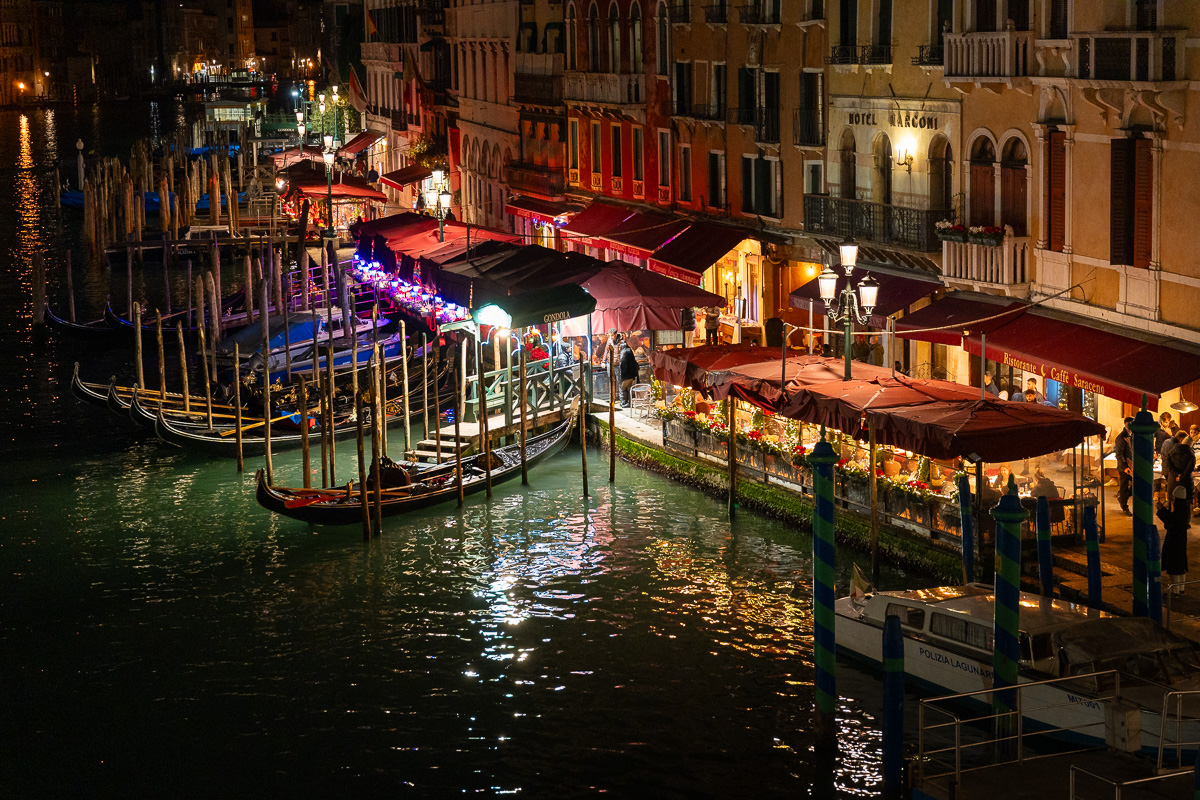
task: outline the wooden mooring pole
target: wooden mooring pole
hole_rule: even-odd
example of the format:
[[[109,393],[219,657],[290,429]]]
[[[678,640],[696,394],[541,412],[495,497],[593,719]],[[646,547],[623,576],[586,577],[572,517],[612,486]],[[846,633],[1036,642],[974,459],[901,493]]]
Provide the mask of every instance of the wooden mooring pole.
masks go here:
[[[235,341],[234,348],[234,374],[233,378],[234,386],[235,422],[236,451],[237,455],[237,471],[240,473],[244,471],[242,430],[242,420],[240,362],[240,353],[239,346]]]

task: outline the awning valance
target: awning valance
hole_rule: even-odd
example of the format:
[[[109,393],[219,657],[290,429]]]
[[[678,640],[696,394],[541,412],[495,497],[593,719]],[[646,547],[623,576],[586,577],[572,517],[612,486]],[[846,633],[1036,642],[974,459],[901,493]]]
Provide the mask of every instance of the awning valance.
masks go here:
[[[648,265],[649,269],[698,286],[702,273],[744,240],[751,237],[751,233],[745,229],[703,222],[696,222],[651,255]]]
[[[689,221],[676,219],[663,214],[638,212],[629,216],[601,237],[609,250],[639,258],[647,258],[664,244],[672,239],[689,226]]]
[[[1156,408],[1158,396],[1200,377],[1200,354],[1177,347],[1177,341],[1161,336],[1096,328],[1065,312],[1020,304],[1000,304],[953,293],[896,323],[900,337],[962,345],[970,354],[979,355],[985,341],[987,359],[1075,387],[1139,406],[1143,394],[1147,395],[1152,409]]]
[[[635,212],[626,207],[599,201],[595,201],[569,221],[562,230],[573,235],[576,240],[595,247],[605,247],[606,243],[599,238],[610,231]]]
[[[531,197],[521,196],[509,201],[505,206],[505,212],[510,215],[523,217],[549,223],[561,218],[566,220],[584,210],[582,206],[564,202],[546,201]]]
[[[384,137],[384,134],[376,131],[364,131],[358,134],[338,150],[338,155],[342,157],[350,157],[355,156]]]
[[[535,289],[494,301],[476,310],[475,319],[483,324],[496,324],[496,318],[488,319],[489,306],[496,306],[508,317],[504,327],[521,328],[535,325],[550,324],[575,317],[589,314],[595,309],[596,300],[578,284],[565,285]]]

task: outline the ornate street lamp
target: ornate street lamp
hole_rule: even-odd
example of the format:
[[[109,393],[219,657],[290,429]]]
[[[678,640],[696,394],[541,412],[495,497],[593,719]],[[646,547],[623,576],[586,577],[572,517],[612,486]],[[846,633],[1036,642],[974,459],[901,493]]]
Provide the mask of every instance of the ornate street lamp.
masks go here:
[[[328,199],[328,228],[326,232],[326,236],[331,239],[334,237],[335,230],[333,216],[332,185],[332,169],[335,155],[331,148],[332,142],[332,136],[325,136],[326,149],[322,154],[327,175]]]
[[[439,227],[439,241],[444,243],[444,221],[449,213],[452,198],[444,170],[435,167],[432,171],[432,175],[429,185],[423,193],[425,208],[438,219]]]
[[[857,260],[858,246],[852,238],[847,237],[840,246],[841,263],[846,277],[846,284],[839,293],[837,289],[839,277],[828,265],[818,277],[820,296],[826,307],[828,316],[831,322],[844,322],[844,359],[845,363],[844,380],[850,380],[852,376],[851,359],[851,344],[854,320],[865,325],[877,303],[879,286],[869,275],[859,282],[857,295],[851,282],[851,276]],[[836,312],[833,305],[836,299],[837,305]]]

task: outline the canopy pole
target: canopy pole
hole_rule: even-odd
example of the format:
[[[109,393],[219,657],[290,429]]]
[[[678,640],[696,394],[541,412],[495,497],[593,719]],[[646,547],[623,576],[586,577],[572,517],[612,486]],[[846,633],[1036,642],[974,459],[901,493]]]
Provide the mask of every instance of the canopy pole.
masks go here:
[[[584,382],[585,395],[584,400],[584,412],[585,416],[593,400],[593,373],[592,368],[593,346],[593,335],[591,313],[587,317],[587,334],[585,351],[586,359],[585,364],[581,366],[581,378]]]
[[[877,453],[876,430],[872,420],[868,423],[869,437],[869,460],[868,475],[870,483],[870,502],[871,506],[870,519],[870,548],[872,579],[876,585],[879,581],[879,535],[878,480],[876,476],[876,463]]]
[[[359,388],[357,358],[357,330],[352,336],[355,358],[351,368],[351,386],[354,397],[356,440],[359,480],[359,498],[363,539],[368,541],[371,537],[371,521],[369,507],[367,471],[365,460],[364,431],[363,424],[363,403]],[[375,480],[379,480],[378,473]],[[303,383],[300,390],[303,391]]]
[[[491,462],[490,447],[488,428],[488,409],[482,357],[483,349],[482,339],[476,330],[476,360],[477,372],[479,413],[480,453],[483,459],[485,478],[486,497],[490,499],[492,495]]]
[[[981,400],[986,400],[986,345],[986,332],[981,330],[981,351],[980,356],[981,360],[980,364]]]
[[[429,435],[429,394],[428,390],[429,374],[428,370],[429,352],[428,334],[422,333],[422,368],[423,372],[422,379],[423,411],[423,439],[428,441]]]
[[[524,329],[520,330],[520,336],[521,344],[519,352],[519,384],[520,394],[519,398],[520,420],[520,445],[522,485],[528,485],[527,468],[527,424],[526,415],[527,393],[527,349],[524,345]]]
[[[303,488],[307,489],[311,487],[310,452],[309,420],[308,415],[307,386],[304,376],[300,375],[298,379],[298,392],[301,434],[303,477]]]
[[[610,434],[609,451],[609,483],[615,482],[615,465],[616,457],[615,442],[616,432],[615,419],[616,369],[617,365],[615,348],[610,348],[610,364],[609,368],[610,378],[610,394],[609,413]]]
[[[410,449],[410,413],[408,360],[410,352],[407,343],[406,325],[405,320],[401,317],[400,323],[401,366],[402,392],[404,451],[406,459]]]
[[[1133,463],[1133,616],[1150,616],[1148,592],[1148,529],[1153,523],[1153,471],[1154,457],[1153,436],[1158,426],[1152,415],[1147,409],[1147,397],[1143,395],[1141,407],[1130,427],[1132,435],[1134,456]]]
[[[808,355],[812,355],[813,349],[813,345],[814,331],[813,327],[814,317],[813,299],[809,298],[808,303],[808,326],[809,330],[807,332],[807,351]]]

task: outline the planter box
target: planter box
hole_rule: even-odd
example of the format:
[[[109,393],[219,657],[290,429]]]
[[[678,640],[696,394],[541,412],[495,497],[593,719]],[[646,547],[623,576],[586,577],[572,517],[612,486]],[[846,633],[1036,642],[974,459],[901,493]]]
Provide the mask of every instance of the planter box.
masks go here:
[[[722,460],[726,460],[728,452],[727,441],[724,437],[717,437],[710,433],[706,432],[696,431],[696,446],[698,451]]]
[[[969,234],[967,238],[969,242],[976,244],[995,247],[1003,243],[1003,234]]]
[[[845,481],[846,499],[851,503],[866,507],[870,507],[870,487],[868,481],[851,478]]]
[[[944,231],[938,230],[937,235],[941,240],[946,241],[963,243],[967,241],[968,234],[966,232]]]

